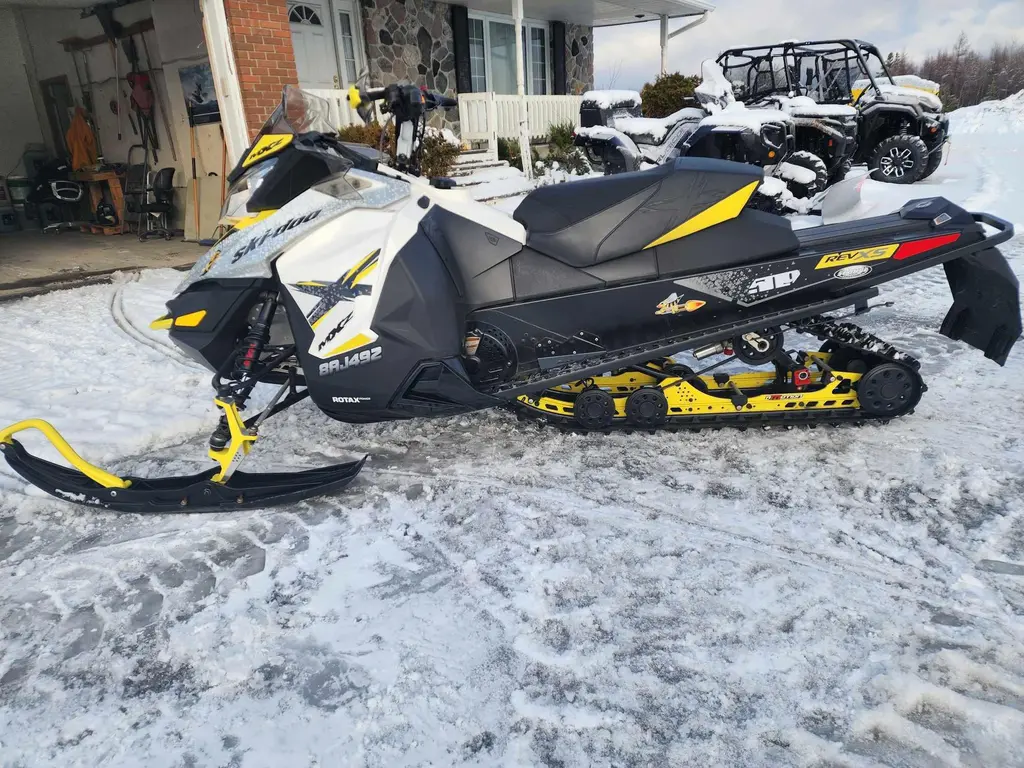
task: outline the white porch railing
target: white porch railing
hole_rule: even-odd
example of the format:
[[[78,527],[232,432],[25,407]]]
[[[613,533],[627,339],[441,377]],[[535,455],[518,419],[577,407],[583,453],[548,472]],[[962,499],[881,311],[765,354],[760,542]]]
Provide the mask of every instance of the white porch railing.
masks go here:
[[[331,124],[338,128],[342,128],[353,125],[360,125],[364,123],[356,111],[350,107],[347,101],[347,91],[338,89],[304,89],[311,94],[324,99],[330,104],[330,118]]]
[[[467,93],[458,95],[460,132],[463,141],[488,142],[489,155],[497,156],[497,138],[519,139],[518,113],[518,97],[514,95],[488,93]],[[567,95],[526,96],[530,138],[537,139],[547,136],[553,124],[569,122],[578,127],[582,97]],[[338,128],[363,123],[356,111],[348,107],[346,91],[334,89],[306,89],[312,94],[325,99],[330,106],[330,121]]]
[[[519,135],[518,114],[518,96],[489,93],[468,93],[458,95],[459,107],[460,131],[464,141],[491,141],[497,138],[517,139]],[[538,139],[547,135],[552,124],[570,122],[575,126],[579,126],[579,111],[583,97],[569,95],[545,96],[526,96],[530,139]]]

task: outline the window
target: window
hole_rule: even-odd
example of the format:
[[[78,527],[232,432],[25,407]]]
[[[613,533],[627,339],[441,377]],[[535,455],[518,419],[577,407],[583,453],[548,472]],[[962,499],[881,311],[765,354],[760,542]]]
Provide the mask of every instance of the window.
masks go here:
[[[487,91],[486,75],[487,71],[485,53],[485,37],[483,20],[478,18],[469,18],[469,47],[472,88],[473,92],[483,92]]]
[[[304,5],[294,5],[289,12],[289,20],[291,23],[304,24],[315,26],[322,26],[321,20],[316,10],[310,6]]]
[[[339,27],[338,32],[341,43],[341,54],[343,67],[346,75],[346,81],[349,85],[356,83],[358,78],[357,69],[356,51],[352,28],[352,18],[348,12],[339,11]]]
[[[530,44],[528,48],[529,71],[531,76],[531,85],[530,92],[537,95],[546,94],[547,90],[547,29],[540,27],[531,27],[527,29],[530,37]]]
[[[471,13],[469,20],[469,45],[472,88],[474,92],[491,91],[501,94],[514,94],[517,90],[515,37],[515,23],[510,17],[483,13]],[[533,95],[542,95],[550,92],[550,58],[548,54],[549,36],[547,23],[523,20],[524,81],[526,92]]]

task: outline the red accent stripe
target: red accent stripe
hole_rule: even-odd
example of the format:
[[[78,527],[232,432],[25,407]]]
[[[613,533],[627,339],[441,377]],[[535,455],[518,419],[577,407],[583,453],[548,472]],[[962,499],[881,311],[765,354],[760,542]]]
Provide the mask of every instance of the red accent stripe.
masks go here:
[[[920,254],[952,243],[956,241],[960,238],[960,233],[953,233],[955,234],[944,235],[903,243],[892,257],[896,260],[904,260]]]

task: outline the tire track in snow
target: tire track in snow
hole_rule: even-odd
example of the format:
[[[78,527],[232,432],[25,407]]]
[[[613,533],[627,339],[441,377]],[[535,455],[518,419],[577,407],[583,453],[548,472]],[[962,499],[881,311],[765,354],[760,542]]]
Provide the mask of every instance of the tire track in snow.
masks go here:
[[[192,370],[201,370],[201,366],[174,348],[160,343],[148,337],[129,320],[124,310],[124,290],[127,285],[138,282],[140,275],[136,272],[123,282],[117,284],[111,298],[110,307],[110,314],[117,328],[136,343],[153,351],[162,357],[173,361]]]

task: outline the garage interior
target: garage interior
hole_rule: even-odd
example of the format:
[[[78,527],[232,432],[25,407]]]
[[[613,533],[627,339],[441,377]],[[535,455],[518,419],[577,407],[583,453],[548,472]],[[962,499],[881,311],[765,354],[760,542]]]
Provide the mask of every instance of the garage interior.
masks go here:
[[[77,276],[150,266],[186,266],[205,249],[199,242],[214,237],[230,165],[213,86],[199,0],[123,0],[100,4],[78,0],[0,0],[0,91],[6,96],[0,128],[0,298],[6,290]]]

